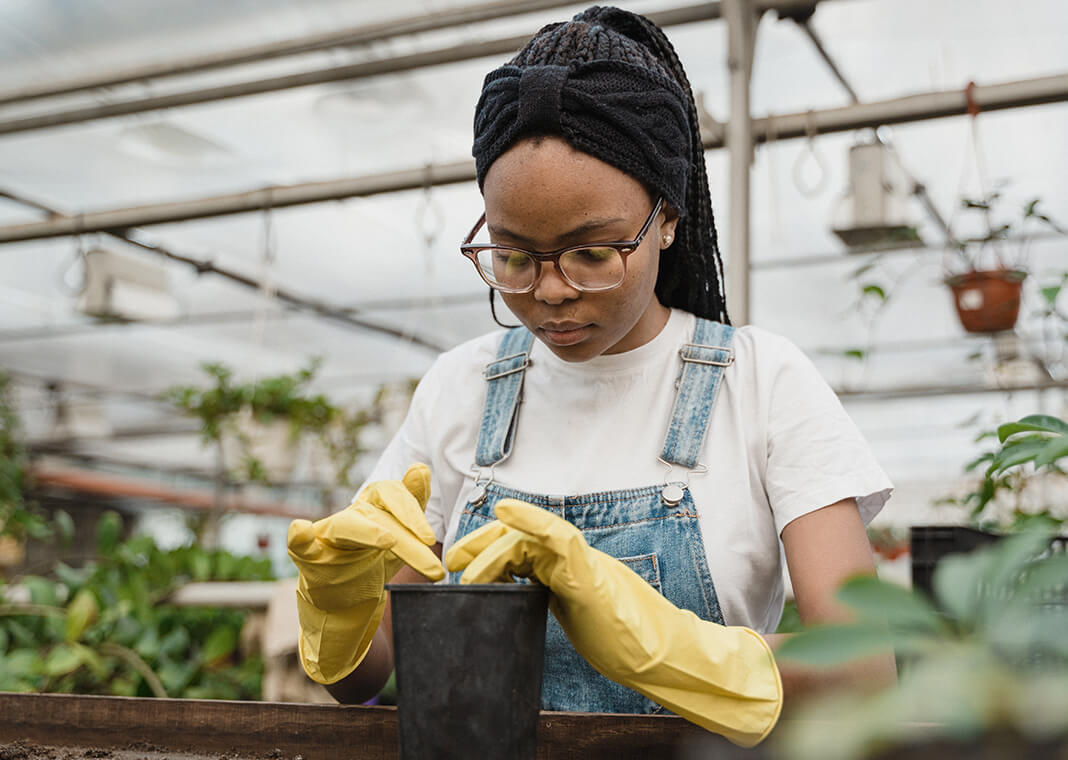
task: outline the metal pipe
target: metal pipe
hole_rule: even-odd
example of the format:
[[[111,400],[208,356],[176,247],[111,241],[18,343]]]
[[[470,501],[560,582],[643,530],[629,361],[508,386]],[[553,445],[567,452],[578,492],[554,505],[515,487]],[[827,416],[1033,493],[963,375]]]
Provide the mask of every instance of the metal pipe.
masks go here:
[[[842,251],[823,254],[808,254],[799,256],[762,259],[751,263],[751,270],[764,270],[787,269],[806,266],[838,265],[850,260],[857,262],[870,261],[869,257],[896,256],[906,254],[941,253],[945,251],[943,247],[919,245],[908,247],[882,247],[876,246],[851,248],[843,255]],[[1044,240],[1062,239],[1066,237],[1066,233],[1050,231],[1025,235],[1011,235],[1002,239],[1007,243],[1022,243],[1026,241],[1033,242]],[[1,343],[3,333],[0,334]]]
[[[848,93],[853,103],[859,103],[860,99],[856,92],[841,72],[836,63],[831,57],[811,24],[810,19],[807,19],[800,24],[805,32],[828,67],[841,85]]]
[[[752,117],[750,107],[751,77],[758,17],[749,0],[723,0],[723,10],[728,29],[729,119],[727,127],[727,145],[729,152],[729,246],[726,257],[725,290],[732,324],[745,325],[749,320],[750,292],[750,232],[751,170],[753,155]]]
[[[106,473],[41,465],[31,468],[32,479],[36,487],[54,487],[81,493],[170,503],[188,509],[211,510],[215,508],[215,496],[207,491],[180,490],[136,479]],[[294,509],[291,505],[279,503],[251,503],[230,493],[223,504],[226,511],[291,518],[308,516]]]
[[[29,85],[0,93],[0,105],[4,105],[90,90],[109,88],[146,80],[177,76],[336,48],[370,44],[382,40],[493,20],[576,4],[574,0],[496,0],[475,5],[424,13],[415,16],[310,35],[292,39],[211,53],[183,59],[159,62],[121,71],[115,71],[56,82]]]
[[[383,333],[437,353],[447,350],[447,346],[405,330],[369,322],[354,315],[352,310],[342,310],[319,301],[300,296],[284,288],[272,287],[269,291],[274,299],[299,309],[312,312],[328,320],[369,331]],[[215,274],[252,290],[263,292],[264,288],[260,282],[237,272],[220,267],[211,262],[178,254],[163,246],[138,240],[134,235],[136,225],[130,224],[96,230],[120,239],[129,244],[171,260],[191,266],[200,274]],[[44,204],[4,191],[0,195],[48,213],[51,218],[45,223],[63,220],[74,220],[77,225],[79,217],[65,216]],[[274,208],[269,202],[259,208]]]
[[[812,111],[754,119],[754,136],[758,142],[765,142],[770,136],[777,140],[806,137],[809,131],[819,134],[824,134],[967,114],[967,101],[964,89],[924,93],[885,100]],[[974,87],[975,102],[984,112],[1068,101],[1068,73],[1036,78]]]
[[[105,232],[121,236],[130,228],[241,213],[386,193],[469,181],[475,178],[473,159],[459,162],[345,179],[286,186],[276,186],[230,195],[75,215],[63,215],[45,221],[0,228],[0,242],[37,239],[37,231],[43,231],[42,225],[55,225],[55,233],[43,235],[49,237]]]
[[[996,386],[980,386],[963,384],[953,385],[939,385],[879,390],[859,390],[835,389],[835,393],[844,401],[877,401],[950,395],[972,395],[994,393],[1011,393],[1025,391],[1040,391],[1052,389],[1068,389],[1068,380],[1050,380],[1016,385]]]
[[[100,335],[103,331],[136,328],[162,329],[249,322],[262,316],[261,312],[256,310],[238,311],[217,311],[200,314],[189,314],[176,318],[146,322],[112,321],[101,323],[91,321],[59,324],[50,326],[0,330],[0,344],[55,339],[84,334]],[[337,308],[340,314],[349,314],[370,311],[401,311],[415,309],[437,309],[486,303],[486,294],[482,292],[475,294],[461,294],[445,295],[430,299],[423,297],[411,299],[401,298],[362,302],[354,306]],[[267,314],[268,319],[289,317],[289,311],[276,315]]]
[[[76,108],[39,115],[0,121],[0,135],[22,132],[111,117],[217,101],[317,84],[344,81],[515,52],[530,38],[530,34],[465,44],[386,59],[331,67],[293,74],[156,96]],[[648,13],[648,17],[662,27],[716,19],[720,17],[720,3],[702,3],[697,5]],[[765,0],[754,4],[758,10],[787,10],[811,7],[814,0]]]
[[[129,228],[322,202],[471,181],[476,177],[472,160],[387,173],[289,186],[278,186],[236,194],[132,208],[66,215],[38,222],[0,227],[0,244],[100,232],[120,234]],[[754,142],[808,137],[809,132],[824,134],[965,114],[967,105],[963,89],[919,94],[858,105],[757,118],[752,121]],[[974,97],[984,111],[988,111],[1068,101],[1068,73],[1040,78],[974,87]],[[725,143],[725,126],[712,120],[702,125],[706,149],[723,148]]]

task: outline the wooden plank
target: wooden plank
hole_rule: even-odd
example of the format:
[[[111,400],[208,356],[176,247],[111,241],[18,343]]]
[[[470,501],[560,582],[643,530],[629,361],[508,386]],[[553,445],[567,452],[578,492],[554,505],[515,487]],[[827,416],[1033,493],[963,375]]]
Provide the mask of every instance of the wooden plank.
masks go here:
[[[195,756],[231,755],[324,760],[337,757],[394,760],[399,758],[396,708],[204,700],[130,698],[77,695],[0,693],[0,743],[31,742],[43,745],[105,749],[120,758],[126,750],[139,748]],[[539,760],[645,760],[649,758],[672,758],[683,743],[706,740],[706,732],[676,716],[619,715],[542,712],[539,730]],[[137,757],[151,757],[151,753],[139,751]],[[718,752],[701,757],[726,757]]]

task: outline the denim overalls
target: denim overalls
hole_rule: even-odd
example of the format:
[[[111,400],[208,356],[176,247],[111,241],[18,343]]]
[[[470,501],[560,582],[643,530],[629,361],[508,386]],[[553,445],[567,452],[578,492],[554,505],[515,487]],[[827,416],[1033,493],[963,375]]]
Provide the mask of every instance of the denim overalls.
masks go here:
[[[507,331],[498,348],[497,359],[484,369],[488,387],[476,451],[477,487],[459,519],[456,540],[494,519],[493,508],[501,498],[514,497],[546,509],[579,527],[589,545],[620,560],[680,608],[689,609],[701,618],[723,624],[723,618],[708,566],[695,506],[686,483],[669,481],[671,463],[700,473],[708,469],[697,461],[724,368],[734,361],[729,347],[734,328],[698,318],[692,343],[680,346],[681,365],[674,408],[660,458],[670,471],[664,483],[633,489],[568,496],[541,495],[514,490],[494,483],[491,469],[509,456],[517,425],[523,378],[534,336],[523,327]],[[653,713],[663,709],[640,694],[603,677],[574,650],[558,622],[550,615],[547,623],[542,698],[542,709],[586,712]],[[458,582],[459,574],[450,574],[450,582]]]

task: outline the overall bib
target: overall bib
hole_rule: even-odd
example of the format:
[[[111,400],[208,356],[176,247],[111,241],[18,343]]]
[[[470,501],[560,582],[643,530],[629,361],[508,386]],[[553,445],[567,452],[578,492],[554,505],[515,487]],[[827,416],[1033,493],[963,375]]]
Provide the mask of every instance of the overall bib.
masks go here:
[[[525,501],[557,514],[580,529],[589,545],[622,561],[679,608],[688,609],[707,621],[724,623],[701,536],[696,509],[686,482],[669,481],[640,488],[567,496],[536,494],[507,488],[493,481],[492,468],[509,456],[517,425],[523,379],[534,337],[523,327],[506,332],[499,346],[496,360],[484,369],[488,387],[476,451],[477,485],[459,520],[456,540],[495,519],[493,510],[499,499],[511,497]],[[660,458],[662,462],[702,473],[706,468],[697,462],[724,368],[734,361],[729,347],[734,328],[698,318],[692,343],[683,344],[679,352],[682,360],[673,411]],[[663,712],[662,708],[640,694],[602,676],[577,653],[552,614],[547,622],[541,709],[586,712],[637,713]],[[459,573],[450,573],[449,582],[458,583]]]

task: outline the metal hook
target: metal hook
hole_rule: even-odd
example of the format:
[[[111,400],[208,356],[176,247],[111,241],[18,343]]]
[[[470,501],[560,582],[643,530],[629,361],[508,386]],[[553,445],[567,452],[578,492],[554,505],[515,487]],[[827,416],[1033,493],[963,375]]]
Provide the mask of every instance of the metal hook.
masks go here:
[[[826,165],[815,146],[815,139],[817,132],[814,116],[814,112],[810,110],[806,116],[806,123],[807,151],[800,153],[795,161],[793,168],[793,178],[796,186],[803,195],[811,197],[817,195],[825,186],[829,175]],[[819,172],[817,181],[813,183],[806,183],[801,173],[803,161],[807,156],[811,156]]]
[[[699,463],[693,468],[688,468],[685,477],[685,481],[680,485],[680,481],[669,481],[674,466],[658,455],[657,459],[668,468],[665,477],[665,484],[661,490],[662,501],[669,507],[677,506],[684,498],[685,490],[689,488],[691,474],[702,475],[710,471],[706,464]]]
[[[473,506],[479,506],[485,501],[488,487],[494,480],[494,466],[490,464],[488,478],[484,478],[482,468],[477,465],[472,465],[470,470],[475,473],[475,488],[472,492],[468,502]]]

